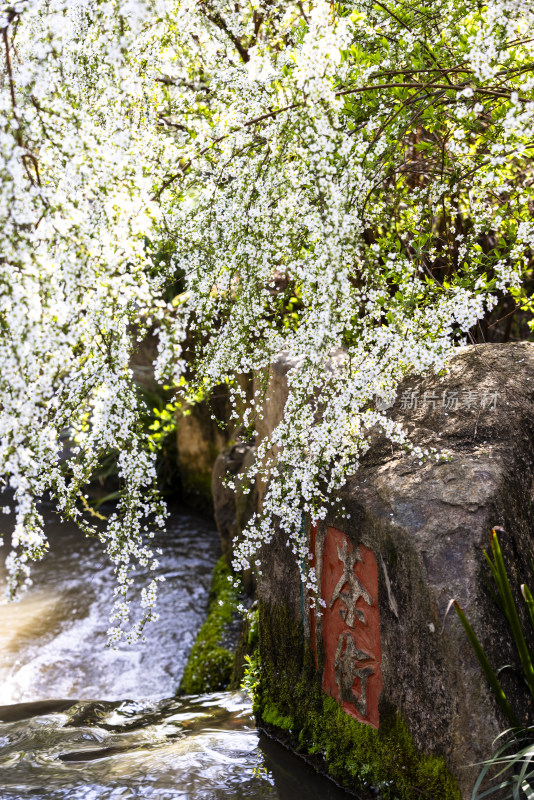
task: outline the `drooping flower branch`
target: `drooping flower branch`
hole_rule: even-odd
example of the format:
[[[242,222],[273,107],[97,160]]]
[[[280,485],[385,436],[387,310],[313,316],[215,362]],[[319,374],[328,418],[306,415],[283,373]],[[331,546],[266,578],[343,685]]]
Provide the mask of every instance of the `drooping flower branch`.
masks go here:
[[[127,603],[135,562],[152,563],[151,526],[164,524],[154,489],[153,457],[144,445],[130,363],[139,336],[152,324],[160,330],[157,376],[180,387],[186,372],[192,393],[228,383],[237,413],[249,427],[261,412],[262,396],[244,404],[238,376],[266,369],[281,350],[295,361],[284,418],[270,439],[260,443],[254,471],[270,477],[261,515],[253,519],[236,551],[236,567],[246,567],[280,524],[301,563],[307,552],[301,513],[319,519],[368,446],[368,432],[378,426],[393,442],[410,447],[406,434],[376,403],[376,397],[392,398],[403,375],[444,369],[451,352],[508,292],[519,306],[530,307],[521,285],[533,251],[532,167],[534,15],[528,2],[501,0],[489,5],[441,0],[431,6],[403,2],[240,2],[176,0],[5,4],[0,19],[6,68],[1,95],[0,205],[4,238],[0,268],[0,471],[14,490],[17,516],[10,566],[14,588],[28,576],[28,562],[47,548],[35,500],[49,490],[65,515],[80,518],[78,499],[103,453],[118,451],[124,499],[105,530],[97,530],[118,567],[119,595],[112,638],[131,627],[135,637],[152,613],[155,584],[148,591],[144,616],[131,624]],[[170,266],[154,259],[155,243],[164,240],[173,248]],[[76,436],[76,449],[63,459],[61,436]],[[168,303],[169,288],[179,280],[184,291],[176,303]],[[187,364],[182,350],[186,336],[196,344]]]

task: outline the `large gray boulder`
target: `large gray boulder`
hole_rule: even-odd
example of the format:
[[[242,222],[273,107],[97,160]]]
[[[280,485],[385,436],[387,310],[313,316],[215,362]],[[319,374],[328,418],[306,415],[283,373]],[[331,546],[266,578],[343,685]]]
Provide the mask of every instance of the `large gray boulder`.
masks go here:
[[[263,573],[257,589],[262,608],[260,632],[263,689],[259,692],[256,710],[263,725],[310,759],[315,747],[307,741],[306,713],[317,713],[317,704],[305,712],[299,684],[313,675],[324,694],[331,696],[357,727],[376,730],[376,753],[384,760],[384,743],[391,736],[392,712],[407,730],[423,766],[412,769],[413,775],[429,775],[439,762],[456,778],[459,795],[442,775],[431,790],[420,783],[407,788],[395,770],[403,765],[387,761],[398,797],[469,797],[479,768],[470,766],[490,756],[493,739],[506,727],[455,612],[446,614],[451,598],[457,598],[478,634],[494,667],[518,666],[507,624],[488,591],[489,573],[482,550],[489,547],[492,527],[497,526],[511,581],[518,593],[520,582],[531,583],[530,560],[534,554],[532,509],[534,469],[534,343],[463,347],[452,360],[447,375],[405,381],[389,414],[405,424],[415,445],[449,451],[449,460],[422,462],[377,437],[356,475],[347,481],[326,521],[310,533],[310,544],[325,606],[321,616],[310,612],[293,557],[278,533],[262,553]],[[318,765],[345,784],[361,790],[365,774],[378,774],[371,757],[353,744],[354,762],[344,771],[326,746],[312,755]],[[268,435],[280,418],[287,393],[285,374],[292,363],[283,356],[271,369],[262,435]],[[507,669],[501,677],[524,720],[532,717],[532,708],[514,669]],[[311,719],[309,730],[322,730]],[[351,728],[352,743],[360,741]],[[325,716],[323,729],[332,724]]]

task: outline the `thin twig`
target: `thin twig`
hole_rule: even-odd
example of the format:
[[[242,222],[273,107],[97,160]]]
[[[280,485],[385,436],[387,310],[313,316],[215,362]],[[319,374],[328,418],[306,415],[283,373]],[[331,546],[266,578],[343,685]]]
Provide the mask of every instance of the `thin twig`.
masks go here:
[[[13,117],[17,126],[15,137],[18,146],[26,151],[22,156],[22,160],[28,177],[31,183],[34,183],[34,179],[26,164],[26,159],[30,160],[34,166],[37,185],[41,185],[38,163],[37,158],[25,148],[22,133],[22,128],[17,113],[17,108],[15,88],[10,51],[10,46],[7,27],[2,30],[2,36],[4,44],[6,65],[10,90]]]
[[[506,92],[487,89],[469,87],[465,82],[459,85],[434,83],[414,82],[405,83],[394,82],[376,85],[371,84],[360,87],[351,88],[335,92],[335,96],[339,97],[347,95],[394,88],[425,90],[426,89],[440,89],[449,91],[462,92],[467,88],[472,88],[473,93],[485,95],[492,97],[500,97],[510,99],[510,92]],[[196,157],[200,157],[215,145],[237,132],[267,119],[273,118],[287,111],[304,106],[306,102],[297,102],[268,112],[246,121],[241,125],[218,137],[199,151]],[[182,165],[179,171],[175,173],[166,180],[154,195],[154,199],[159,199],[162,193],[176,180],[184,174],[191,165],[193,159]],[[533,102],[532,98],[518,97],[521,102]]]

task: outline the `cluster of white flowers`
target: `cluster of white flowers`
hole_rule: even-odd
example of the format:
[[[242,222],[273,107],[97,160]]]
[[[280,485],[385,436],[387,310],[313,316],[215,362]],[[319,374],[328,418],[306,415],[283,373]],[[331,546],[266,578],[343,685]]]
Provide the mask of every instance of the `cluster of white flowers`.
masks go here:
[[[154,464],[139,426],[139,409],[130,365],[137,343],[150,325],[160,329],[157,376],[178,386],[186,369],[193,394],[224,382],[249,427],[261,412],[262,396],[245,408],[239,377],[265,369],[284,350],[299,364],[289,377],[290,392],[283,419],[269,440],[261,443],[253,472],[270,477],[261,515],[252,520],[236,552],[236,567],[247,567],[278,524],[303,566],[309,550],[302,519],[322,519],[332,498],[365,453],[370,431],[379,427],[392,442],[409,448],[406,433],[375,405],[376,397],[392,398],[404,374],[443,370],[452,350],[508,290],[522,303],[521,282],[534,248],[531,136],[534,119],[534,16],[523,0],[495,0],[489,8],[446,0],[418,8],[403,0],[385,4],[362,0],[336,4],[321,0],[260,2],[216,0],[23,0],[0,7],[1,46],[5,63],[0,94],[0,209],[3,239],[0,273],[0,472],[14,492],[16,518],[9,561],[12,591],[29,579],[28,561],[41,557],[47,546],[35,501],[49,491],[62,512],[102,539],[117,566],[118,594],[111,637],[136,636],[153,613],[155,582],[142,593],[142,618],[131,623],[128,599],[136,563],[155,567],[149,536],[164,520],[154,489]],[[124,495],[105,529],[94,528],[81,514],[79,500],[101,456],[116,451]],[[172,247],[171,264],[156,259],[158,241]],[[168,302],[169,286],[182,282],[180,302]],[[65,458],[61,441],[75,437],[76,446]],[[196,345],[186,365],[184,337]]]
[[[30,581],[29,561],[41,558],[48,547],[36,502],[48,492],[64,515],[76,519],[87,534],[100,537],[116,567],[118,586],[109,639],[116,641],[124,634],[134,640],[154,613],[150,604],[138,619],[130,621],[128,597],[136,564],[151,564],[154,560],[148,539],[163,522],[162,508],[154,490],[155,468],[139,427],[139,405],[130,368],[131,355],[161,287],[150,275],[151,263],[148,245],[160,215],[152,197],[152,181],[140,160],[140,152],[160,147],[156,115],[148,116],[150,86],[125,60],[157,9],[135,4],[60,2],[4,4],[0,17],[4,64],[1,95],[0,198],[2,245],[0,264],[0,469],[16,513],[8,561],[11,596]],[[118,452],[118,472],[124,494],[106,527],[98,527],[82,513],[85,488],[102,456]]]

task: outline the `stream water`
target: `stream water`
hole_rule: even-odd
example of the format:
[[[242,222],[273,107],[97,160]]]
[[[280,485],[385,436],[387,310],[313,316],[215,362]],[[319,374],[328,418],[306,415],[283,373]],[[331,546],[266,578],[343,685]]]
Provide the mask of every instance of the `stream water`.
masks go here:
[[[248,698],[239,692],[180,698],[174,696],[190,649],[205,614],[211,573],[218,554],[217,534],[207,522],[188,513],[173,513],[162,546],[160,569],[165,578],[158,607],[160,617],[147,634],[147,643],[112,650],[104,646],[114,583],[112,571],[97,542],[85,539],[72,525],[60,524],[51,507],[43,507],[52,552],[34,570],[34,586],[17,604],[0,605],[0,800],[183,800],[261,800],[341,800],[348,796],[255,728]],[[6,583],[1,562],[0,584]]]

